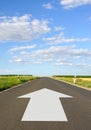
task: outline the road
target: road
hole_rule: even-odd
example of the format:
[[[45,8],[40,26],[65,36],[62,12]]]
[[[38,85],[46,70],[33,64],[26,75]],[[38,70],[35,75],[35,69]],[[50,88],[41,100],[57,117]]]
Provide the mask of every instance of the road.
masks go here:
[[[0,130],[91,130],[91,91],[86,90],[60,81],[54,80],[50,78],[46,77],[42,77],[44,78],[37,79],[14,88],[0,93]],[[60,98],[60,103],[62,103],[63,108],[67,117],[68,121],[21,121],[23,115],[29,102],[29,99],[31,102],[31,99],[27,98],[17,98],[20,96],[37,91],[42,89],[45,88],[68,95],[73,97],[71,98]],[[38,101],[37,104],[38,105],[39,105]]]

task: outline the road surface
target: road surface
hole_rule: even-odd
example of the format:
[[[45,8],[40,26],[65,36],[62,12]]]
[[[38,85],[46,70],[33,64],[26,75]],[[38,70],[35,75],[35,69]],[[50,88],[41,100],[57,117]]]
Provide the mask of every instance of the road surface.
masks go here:
[[[91,91],[86,90],[63,82],[54,80],[50,78],[44,77],[43,78],[37,79],[14,88],[0,93],[0,130],[91,130]],[[71,96],[73,97],[71,98],[60,98],[60,104],[61,102],[66,115],[68,121],[23,121],[21,120],[24,113],[29,102],[30,101],[31,103],[31,99],[27,98],[17,98],[20,96],[30,93],[35,92],[38,90],[44,89],[42,88],[46,88],[46,89],[55,91],[61,93]],[[39,105],[38,101],[37,104],[38,105]]]

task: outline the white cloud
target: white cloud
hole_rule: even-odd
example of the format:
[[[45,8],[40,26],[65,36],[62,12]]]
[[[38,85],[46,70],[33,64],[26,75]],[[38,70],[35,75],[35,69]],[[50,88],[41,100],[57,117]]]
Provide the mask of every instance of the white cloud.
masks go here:
[[[64,6],[65,9],[68,9],[80,6],[82,5],[91,4],[91,0],[61,0],[60,3],[60,4]]]
[[[62,62],[58,62],[54,65],[59,66],[72,66],[82,68],[86,68],[91,67],[91,64],[88,64],[84,63],[86,64],[82,63],[76,63],[76,64],[72,62],[67,61],[69,62],[64,62],[60,61]]]
[[[57,66],[72,66],[74,64],[67,62],[69,63],[59,62],[61,63],[56,63]]]
[[[56,61],[55,65],[58,66],[72,66],[73,65],[71,60],[67,58],[69,57],[65,56],[57,60]]]
[[[73,50],[69,50],[69,54],[71,55],[80,56],[91,56],[91,50],[85,49],[71,49]]]
[[[46,9],[53,9],[53,7],[51,3],[49,3],[41,5]]]
[[[51,47],[44,49],[40,49],[35,51],[35,50],[30,52],[28,51],[27,53],[27,51],[19,53],[17,56],[12,57],[11,63],[12,62],[17,63],[34,64],[38,64],[47,63],[49,62],[55,65],[60,66],[60,65],[63,66],[74,66],[81,67],[81,64],[84,68],[87,64],[85,66],[85,62],[86,64],[87,62],[89,67],[88,58],[89,57],[91,57],[91,50],[87,49],[83,49],[83,48],[78,49],[74,46],[51,46]],[[77,58],[75,57],[81,57],[79,58],[75,59]],[[82,60],[83,58],[84,60],[84,61]]]
[[[22,58],[18,58],[14,59],[16,63],[17,62],[20,63],[18,62],[23,62]]]
[[[64,43],[77,42],[86,42],[91,40],[88,38],[65,38],[64,33],[62,32],[52,37],[44,38],[45,41],[51,44],[57,44]]]
[[[55,26],[54,29],[54,31],[62,31],[66,28],[59,26]]]
[[[1,75],[12,74],[26,74],[26,70],[21,70],[23,69],[19,70],[21,69],[17,70],[19,69],[16,70],[15,68],[11,69],[7,68],[9,69],[1,69],[0,72]]]
[[[33,19],[32,21],[31,16],[32,15],[25,14],[27,15],[19,16],[21,17],[16,16],[10,17],[5,17],[7,16],[0,17],[0,42],[15,41],[21,42],[21,41],[25,42],[23,41],[31,41],[31,40],[39,37],[44,34],[49,32],[51,30],[49,26],[48,28],[48,21],[46,20]]]
[[[9,50],[10,53],[12,53],[16,51],[22,51],[28,49],[32,49],[36,47],[35,43],[34,45],[30,45],[17,47],[14,47]]]
[[[80,63],[76,64],[74,65],[78,67],[79,67],[83,68],[81,67],[86,68],[91,67],[91,64],[88,64],[84,63],[86,64]]]
[[[28,62],[32,63],[36,63],[34,62],[39,63],[42,62],[40,63],[47,62],[51,62],[55,60],[57,55],[61,54],[62,52],[62,54],[66,52],[66,50],[70,47],[64,46],[65,47],[56,46],[58,47],[53,46],[51,47],[46,49],[42,49],[34,51],[29,52],[25,51],[26,52],[21,52],[20,55],[16,56],[15,55],[11,61],[12,62],[20,63],[21,62],[30,63]]]

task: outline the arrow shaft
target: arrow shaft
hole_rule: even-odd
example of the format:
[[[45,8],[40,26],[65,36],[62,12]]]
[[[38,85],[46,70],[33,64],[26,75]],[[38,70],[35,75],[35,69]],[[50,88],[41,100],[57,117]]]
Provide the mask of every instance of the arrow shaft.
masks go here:
[[[57,98],[50,98],[50,100],[48,96],[48,98],[46,97],[43,97],[39,98],[34,98],[30,100],[28,104],[24,114],[22,118],[22,121],[67,121],[67,118],[64,111],[61,103],[59,99]]]

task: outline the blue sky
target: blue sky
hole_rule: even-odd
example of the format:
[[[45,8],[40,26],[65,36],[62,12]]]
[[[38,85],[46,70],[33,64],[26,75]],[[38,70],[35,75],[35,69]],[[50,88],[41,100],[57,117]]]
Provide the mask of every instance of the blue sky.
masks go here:
[[[0,0],[0,74],[30,74],[43,76],[52,75],[61,75],[65,74],[80,75],[91,75],[91,0],[45,0],[47,1],[40,0],[36,1],[28,0],[27,1],[23,0]]]

